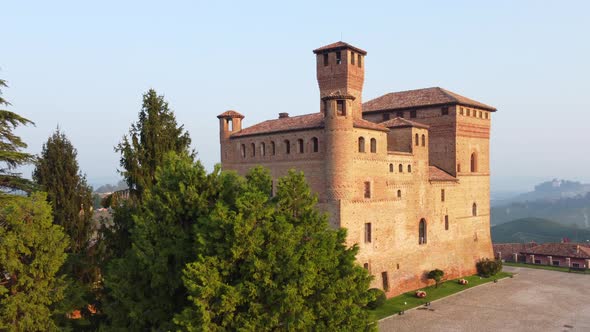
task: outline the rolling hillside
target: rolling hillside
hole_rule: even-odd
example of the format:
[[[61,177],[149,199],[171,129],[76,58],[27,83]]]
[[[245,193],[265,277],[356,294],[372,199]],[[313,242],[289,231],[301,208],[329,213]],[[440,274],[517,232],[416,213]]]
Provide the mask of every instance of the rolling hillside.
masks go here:
[[[566,226],[556,222],[544,219],[536,218],[525,218],[504,223],[491,228],[492,239],[493,243],[524,243],[534,241],[538,243],[551,242],[560,242],[564,237],[569,239],[573,242],[585,242],[590,239],[590,230],[582,229]]]

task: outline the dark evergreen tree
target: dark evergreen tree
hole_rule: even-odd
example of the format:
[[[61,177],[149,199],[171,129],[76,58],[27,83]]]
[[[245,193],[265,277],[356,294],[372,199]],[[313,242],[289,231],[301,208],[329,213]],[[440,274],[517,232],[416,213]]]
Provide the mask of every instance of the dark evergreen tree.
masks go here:
[[[33,186],[31,182],[22,178],[20,173],[14,172],[14,169],[19,166],[31,163],[35,159],[32,155],[21,151],[28,146],[21,138],[13,133],[14,129],[21,125],[33,124],[31,121],[15,113],[2,109],[2,107],[10,105],[2,96],[2,92],[1,88],[7,87],[6,82],[0,79],[0,199],[4,197],[8,194],[17,191],[22,191],[29,192],[33,190]]]
[[[0,331],[56,331],[57,327],[51,319],[51,305],[62,299],[64,288],[64,280],[55,276],[66,259],[65,249],[68,245],[67,235],[63,231],[62,227],[52,223],[51,209],[46,200],[46,194],[36,193],[29,197],[16,197],[5,203],[0,208]]]

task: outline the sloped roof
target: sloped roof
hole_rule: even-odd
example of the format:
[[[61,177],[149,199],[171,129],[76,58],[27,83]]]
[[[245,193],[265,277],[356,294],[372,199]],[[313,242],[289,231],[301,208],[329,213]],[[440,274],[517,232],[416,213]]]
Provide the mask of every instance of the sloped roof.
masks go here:
[[[457,104],[484,109],[490,111],[496,111],[496,108],[471,99],[439,87],[432,87],[430,88],[420,89],[389,93],[382,96],[363,103],[363,112],[371,112],[385,110],[405,109],[409,108],[440,105],[452,105]]]
[[[236,111],[232,110],[227,110],[229,111],[224,112],[217,116],[219,118],[228,118],[226,117],[233,118],[244,118],[244,115],[243,115]]]
[[[412,121],[403,118],[397,117],[380,123],[380,125],[384,126],[388,128],[397,128],[414,127],[426,129],[430,128],[429,127],[428,125]]]
[[[577,258],[590,259],[590,248],[582,244],[572,243],[546,243],[521,251],[526,254],[527,254],[566,257]]]
[[[344,49],[348,48],[353,50],[361,54],[366,56],[367,52],[359,48],[353,46],[347,43],[340,41],[334,43],[323,46],[312,51],[316,54],[317,54],[332,50]]]
[[[432,181],[453,181],[455,182],[459,180],[450,174],[435,166],[429,166],[429,180]]]

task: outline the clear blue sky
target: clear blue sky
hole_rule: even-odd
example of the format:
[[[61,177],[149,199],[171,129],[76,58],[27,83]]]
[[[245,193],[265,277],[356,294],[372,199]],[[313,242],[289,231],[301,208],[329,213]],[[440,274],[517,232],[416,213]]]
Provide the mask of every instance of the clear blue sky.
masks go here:
[[[43,143],[59,124],[77,148],[80,166],[94,185],[116,181],[119,156],[112,150],[137,117],[143,92],[152,87],[165,96],[180,122],[188,129],[201,159],[210,170],[219,159],[217,115],[227,109],[235,109],[246,115],[245,126],[274,117],[280,112],[303,114],[318,111],[318,93],[312,49],[342,39],[367,51],[364,101],[388,92],[434,86],[439,86],[497,107],[492,126],[492,190],[523,189],[541,180],[556,177],[590,182],[590,97],[590,16],[590,1],[399,1],[370,2],[356,1],[193,2],[167,1],[5,1],[0,12],[3,33],[0,49],[0,77],[10,83],[3,96],[14,104],[10,109],[35,121],[37,126],[18,130],[33,153],[39,153]]]

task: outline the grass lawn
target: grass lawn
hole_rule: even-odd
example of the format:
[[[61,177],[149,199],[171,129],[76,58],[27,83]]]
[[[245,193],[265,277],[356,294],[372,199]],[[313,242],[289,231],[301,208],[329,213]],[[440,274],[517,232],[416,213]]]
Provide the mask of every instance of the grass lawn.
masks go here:
[[[568,267],[563,267],[547,265],[535,264],[522,263],[504,262],[503,264],[506,266],[521,267],[528,268],[541,269],[557,271],[566,272],[570,272]],[[572,271],[572,273],[577,273],[586,274],[583,272]]]
[[[512,274],[508,272],[500,272],[496,275],[489,278],[482,278],[476,275],[463,278],[468,280],[468,285],[462,285],[458,284],[457,279],[450,280],[443,283],[437,288],[433,286],[422,288],[427,294],[426,298],[420,299],[415,296],[415,291],[408,292],[392,298],[388,299],[384,305],[370,312],[376,320],[378,320],[397,313],[413,308],[417,307],[424,304],[450,295],[481,284],[491,282],[495,279],[501,279],[511,276]]]

